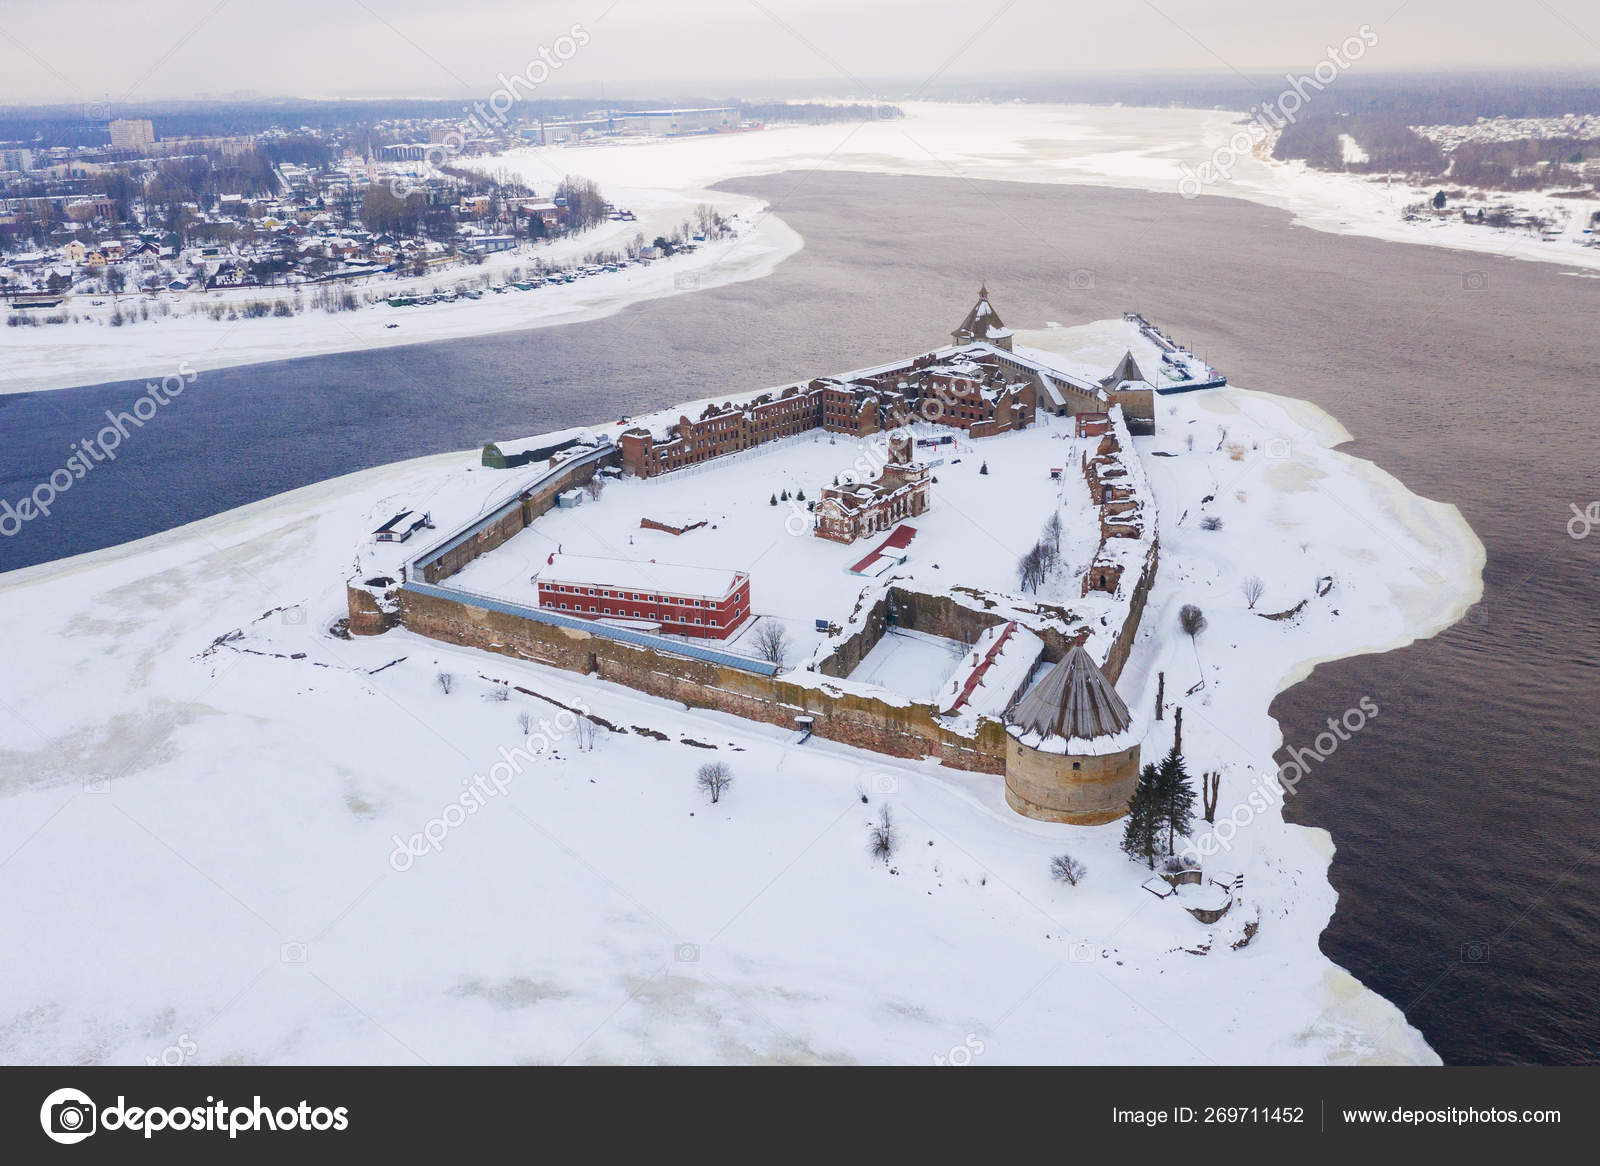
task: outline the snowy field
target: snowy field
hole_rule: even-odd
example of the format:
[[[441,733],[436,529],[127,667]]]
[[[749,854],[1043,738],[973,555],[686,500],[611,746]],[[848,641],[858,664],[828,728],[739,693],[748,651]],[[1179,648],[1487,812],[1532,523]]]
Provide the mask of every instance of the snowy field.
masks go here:
[[[1321,659],[1393,647],[1448,626],[1481,594],[1482,547],[1453,508],[1418,498],[1381,470],[1332,449],[1348,437],[1334,419],[1303,403],[1233,388],[1162,400],[1158,437],[1140,440],[1161,510],[1162,572],[1120,690],[1131,707],[1150,708],[1156,671],[1166,670],[1170,697],[1203,676],[1207,687],[1183,701],[1189,768],[1223,771],[1222,818],[1235,822],[1207,868],[1245,874],[1247,892],[1214,928],[1140,889],[1147,873],[1117,853],[1118,826],[1079,828],[1028,821],[1005,807],[999,778],[905,762],[644,696],[576,675],[432,642],[402,630],[350,642],[325,633],[342,613],[352,550],[390,500],[423,496],[472,453],[405,462],[306,488],[132,544],[0,576],[0,628],[10,663],[0,682],[0,922],[27,959],[8,961],[0,983],[0,1062],[145,1063],[178,1048],[193,1063],[1029,1063],[1436,1062],[1400,1013],[1325,959],[1316,942],[1334,906],[1325,833],[1285,825],[1275,801],[1252,813],[1251,792],[1273,788],[1271,697]],[[888,866],[866,855],[866,823],[886,802],[900,825],[900,848]],[[716,807],[695,792],[694,770],[709,759],[729,764],[736,782]],[[992,528],[1001,548],[960,566],[976,576],[1015,560],[1018,529]],[[525,744],[521,715],[549,723],[549,747],[511,766],[501,752]],[[1263,578],[1262,612],[1307,602],[1297,618],[1271,622],[1246,609],[1239,582]],[[1097,333],[1057,328],[1017,336],[1031,347],[1078,348]],[[1174,630],[1177,606],[1195,602],[1211,621],[1194,646]],[[1047,860],[1069,851],[1089,868],[1077,888],[1051,882]],[[616,727],[587,738],[548,700],[586,708]],[[752,466],[747,490],[755,514],[776,484]],[[466,790],[491,789],[472,815],[446,811]],[[1147,751],[1165,751],[1171,721],[1150,722]],[[591,513],[624,508],[618,486]]]
[[[868,653],[850,675],[851,679],[883,687],[921,703],[931,703],[936,700],[965,654],[965,645],[955,640],[899,628],[889,630]]]

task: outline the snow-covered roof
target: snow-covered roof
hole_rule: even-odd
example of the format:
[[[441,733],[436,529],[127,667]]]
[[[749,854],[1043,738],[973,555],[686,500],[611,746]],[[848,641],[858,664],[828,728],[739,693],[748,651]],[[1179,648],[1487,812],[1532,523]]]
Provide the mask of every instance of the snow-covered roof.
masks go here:
[[[1009,712],[1006,719],[1025,736],[1085,741],[1122,735],[1132,726],[1131,714],[1111,683],[1083,647],[1075,645]]]
[[[1102,386],[1120,388],[1129,382],[1136,386],[1147,383],[1147,379],[1140,369],[1130,349],[1125,354],[1114,370],[1100,381]]]
[[[1043,640],[1013,620],[993,626],[982,633],[947,683],[937,703],[946,716],[966,713],[1000,718],[1013,698],[1023,686],[1043,651]]]
[[[1001,339],[1011,335],[987,299],[986,283],[980,289],[978,300],[970,310],[955,333],[970,336],[978,340]]]
[[[719,598],[728,595],[743,577],[741,572],[729,569],[679,564],[668,564],[555,553],[538,573],[538,579],[547,584],[564,583],[621,590]]]

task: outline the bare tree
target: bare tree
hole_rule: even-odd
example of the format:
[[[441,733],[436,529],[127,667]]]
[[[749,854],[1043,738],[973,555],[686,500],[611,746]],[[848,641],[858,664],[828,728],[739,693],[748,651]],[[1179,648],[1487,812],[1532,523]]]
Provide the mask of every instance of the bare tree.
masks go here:
[[[783,626],[768,616],[757,629],[754,641],[757,652],[761,658],[783,667],[789,646],[789,637]]]
[[[697,787],[708,794],[712,804],[716,804],[724,792],[731,786],[733,779],[730,768],[725,764],[720,762],[702,764],[697,773]]]
[[[510,697],[509,683],[494,682],[486,698],[491,701],[497,703],[508,702]]]
[[[1063,529],[1059,511],[1054,511],[1051,515],[1044,528],[1043,544],[1049,546],[1052,552],[1059,554],[1061,547]]]
[[[897,848],[899,840],[888,803],[881,807],[878,819],[869,826],[868,850],[872,857],[882,859],[886,864]]]
[[[1264,583],[1259,577],[1251,576],[1243,581],[1241,585],[1241,593],[1246,600],[1248,609],[1253,610],[1264,593]]]
[[[1047,577],[1054,564],[1054,557],[1043,542],[1034,545],[1019,559],[1018,568],[1019,584],[1022,590],[1036,592]]]
[[[1052,858],[1051,863],[1051,875],[1054,880],[1073,886],[1077,886],[1086,874],[1086,868],[1080,861],[1068,854],[1063,854]]]
[[[588,497],[592,500],[599,500],[604,490],[606,482],[604,476],[597,472],[583,487]]]
[[[451,673],[440,671],[436,677],[436,681],[440,689],[444,694],[448,695],[451,691],[454,679]]]
[[[519,727],[525,737],[532,735],[535,723],[533,716],[529,711],[524,711],[519,714],[518,719]]]
[[[1218,516],[1212,515],[1206,517],[1201,521],[1200,525],[1203,530],[1210,531],[1220,530],[1223,525],[1223,520]]]
[[[1207,620],[1200,608],[1192,604],[1184,604],[1180,610],[1179,615],[1180,626],[1183,632],[1190,637],[1192,646],[1196,655],[1197,667],[1201,672],[1201,680],[1204,681],[1203,667],[1198,653],[1197,636],[1207,625]]]

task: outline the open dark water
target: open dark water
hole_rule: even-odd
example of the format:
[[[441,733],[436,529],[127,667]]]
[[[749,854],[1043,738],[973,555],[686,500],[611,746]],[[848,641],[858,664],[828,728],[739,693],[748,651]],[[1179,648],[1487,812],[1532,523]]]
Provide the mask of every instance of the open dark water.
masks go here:
[[[866,365],[944,340],[986,277],[1001,315],[1015,327],[1076,323],[1138,308],[1190,343],[1240,384],[1316,401],[1356,435],[1348,451],[1387,468],[1419,494],[1457,504],[1489,550],[1483,603],[1444,635],[1400,651],[1325,665],[1274,703],[1289,744],[1309,744],[1326,719],[1370,694],[1384,712],[1317,769],[1288,807],[1294,820],[1328,827],[1339,848],[1332,872],[1341,903],[1322,944],[1332,958],[1401,1007],[1448,1063],[1600,1061],[1600,755],[1593,722],[1600,711],[1600,529],[1582,542],[1568,537],[1569,506],[1600,499],[1600,282],[1540,264],[1323,234],[1291,226],[1285,214],[1246,203],[1107,190],[818,173],[782,175],[727,184],[772,200],[807,245],[768,279],[642,305],[590,324],[209,372],[59,502],[56,515],[0,542],[0,570],[111,545],[360,468],[671,403]],[[14,500],[63,462],[69,445],[144,391],[137,382],[0,398],[0,496]]]

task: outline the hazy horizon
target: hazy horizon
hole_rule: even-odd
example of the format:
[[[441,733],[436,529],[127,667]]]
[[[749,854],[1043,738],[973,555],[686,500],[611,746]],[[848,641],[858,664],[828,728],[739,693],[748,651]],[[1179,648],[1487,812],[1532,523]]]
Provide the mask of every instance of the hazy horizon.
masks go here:
[[[1015,0],[974,5],[943,0],[683,0],[668,7],[623,0],[555,4],[462,0],[443,11],[423,0],[284,0],[266,14],[232,0],[159,0],[139,7],[99,0],[8,0],[0,28],[0,105],[224,99],[474,99],[535,66],[539,94],[550,99],[728,93],[866,96],[888,90],[934,94],[942,84],[1192,73],[1253,81],[1289,70],[1308,70],[1348,40],[1366,41],[1358,66],[1368,75],[1547,71],[1593,73],[1600,48],[1600,18],[1567,0],[1541,0],[1533,21],[1511,22],[1484,0],[1386,0],[1377,7],[1337,0],[1297,13],[1237,0],[1146,0],[1116,9]]]

